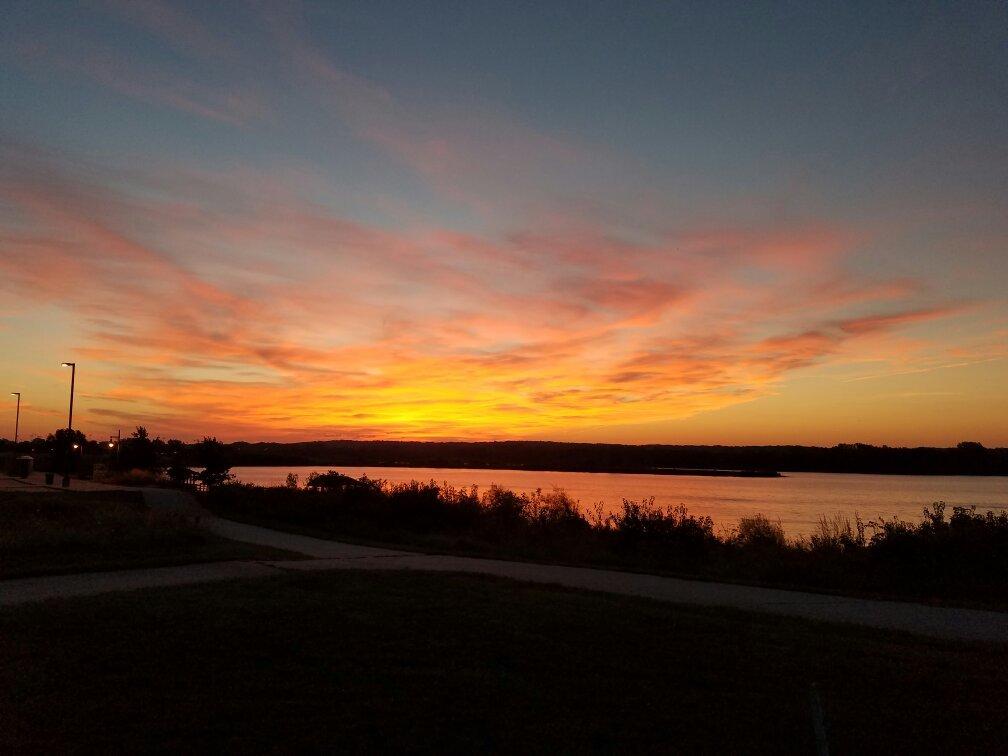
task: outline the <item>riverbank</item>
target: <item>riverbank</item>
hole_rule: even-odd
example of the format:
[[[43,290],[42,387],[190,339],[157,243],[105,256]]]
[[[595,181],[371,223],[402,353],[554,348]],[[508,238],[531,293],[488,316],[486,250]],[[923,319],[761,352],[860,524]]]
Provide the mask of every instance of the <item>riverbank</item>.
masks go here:
[[[308,487],[287,486],[267,488],[236,483],[215,487],[203,498],[207,507],[223,517],[330,539],[425,552],[594,567],[859,596],[1000,609],[1008,608],[1008,588],[1000,578],[1002,566],[1008,559],[1008,514],[995,515],[934,505],[918,521],[825,519],[810,537],[788,538],[778,523],[758,515],[744,518],[731,529],[716,529],[709,517],[694,515],[684,507],[659,507],[650,501],[624,502],[618,513],[606,516],[600,509],[583,509],[561,491],[522,493],[496,488],[480,491],[431,482],[392,484],[331,474],[309,480]]]
[[[808,536],[818,531],[820,516],[843,515],[853,520],[857,513],[867,520],[883,518],[917,521],[924,506],[943,499],[951,507],[976,505],[980,511],[1008,509],[1008,479],[991,477],[854,475],[825,473],[794,473],[778,478],[750,478],[682,475],[674,476],[498,470],[415,468],[341,467],[339,471],[352,477],[386,481],[393,484],[432,480],[468,490],[475,484],[482,492],[495,485],[523,494],[560,489],[586,509],[601,504],[605,515],[619,512],[623,499],[638,501],[654,498],[655,504],[662,507],[686,505],[692,514],[711,517],[716,527],[736,525],[742,518],[761,514],[780,523],[789,537]],[[279,466],[275,467],[236,467],[231,469],[239,482],[268,486],[283,486],[291,472],[304,482],[309,475],[327,472],[327,467],[294,468]]]

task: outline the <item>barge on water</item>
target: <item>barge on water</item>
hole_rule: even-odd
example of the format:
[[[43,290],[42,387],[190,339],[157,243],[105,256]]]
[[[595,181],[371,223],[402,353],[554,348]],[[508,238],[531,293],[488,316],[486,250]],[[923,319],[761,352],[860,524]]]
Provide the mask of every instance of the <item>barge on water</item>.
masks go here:
[[[689,475],[696,476],[729,477],[772,478],[783,477],[779,471],[760,470],[737,470],[702,468],[668,468],[660,467],[649,470],[654,474],[669,475]]]

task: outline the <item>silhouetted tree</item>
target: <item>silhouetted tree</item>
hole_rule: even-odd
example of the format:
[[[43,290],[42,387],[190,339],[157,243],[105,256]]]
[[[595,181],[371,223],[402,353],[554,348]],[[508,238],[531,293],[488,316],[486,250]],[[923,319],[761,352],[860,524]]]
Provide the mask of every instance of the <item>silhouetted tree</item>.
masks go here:
[[[171,439],[165,444],[165,448],[168,460],[167,473],[169,480],[176,485],[181,485],[187,482],[192,475],[192,471],[187,464],[187,451],[186,446],[181,440],[175,439]]]
[[[195,445],[195,455],[197,464],[203,466],[203,471],[198,474],[199,480],[209,487],[217,486],[228,481],[232,478],[230,471],[230,464],[227,460],[225,446],[214,437],[205,437],[202,441]]]
[[[52,454],[53,465],[56,471],[63,471],[68,469],[68,461],[70,468],[75,468],[81,452],[87,442],[85,435],[81,431],[62,428],[47,436],[45,443],[46,450]],[[78,447],[75,451],[73,447],[75,443]]]
[[[134,432],[122,442],[120,453],[120,464],[127,469],[139,469],[155,471],[160,467],[158,457],[154,444],[145,426],[137,426]]]

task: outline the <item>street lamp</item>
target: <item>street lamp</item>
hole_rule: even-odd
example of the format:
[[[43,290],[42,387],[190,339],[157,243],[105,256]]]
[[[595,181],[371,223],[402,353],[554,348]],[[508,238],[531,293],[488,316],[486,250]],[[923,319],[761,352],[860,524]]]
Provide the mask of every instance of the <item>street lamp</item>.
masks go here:
[[[70,397],[69,408],[68,429],[72,431],[72,419],[73,407],[74,393],[75,375],[76,363],[72,362],[64,362],[60,364],[63,367],[70,367],[72,372],[71,377]]]
[[[68,430],[72,440],[72,419],[76,362],[62,362],[61,367],[71,367],[71,380],[69,409],[68,426]],[[65,470],[62,482],[62,487],[69,487],[70,477],[69,473],[70,469],[70,460],[73,452],[67,454]],[[76,448],[76,443],[73,448]]]
[[[21,396],[21,392],[11,392],[11,394],[17,397],[16,423],[15,428],[14,441],[15,447],[18,442],[19,420],[20,404]]]

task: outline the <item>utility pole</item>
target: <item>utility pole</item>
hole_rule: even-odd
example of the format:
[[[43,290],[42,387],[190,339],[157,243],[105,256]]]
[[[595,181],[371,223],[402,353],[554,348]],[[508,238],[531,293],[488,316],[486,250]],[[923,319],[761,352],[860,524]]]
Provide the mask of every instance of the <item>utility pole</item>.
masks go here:
[[[74,396],[75,372],[76,364],[72,362],[63,362],[62,367],[71,367],[71,381],[69,406],[68,429],[72,431],[72,420]]]
[[[63,362],[62,367],[70,367],[72,371],[71,376],[70,399],[69,405],[68,428],[69,435],[64,476],[62,482],[62,487],[69,487],[70,479],[70,471],[71,457],[73,452],[72,435],[72,421],[74,392],[76,363],[72,362]]]
[[[14,442],[15,448],[18,442],[19,422],[20,405],[21,397],[21,392],[10,392],[17,397],[16,423],[15,426]]]

